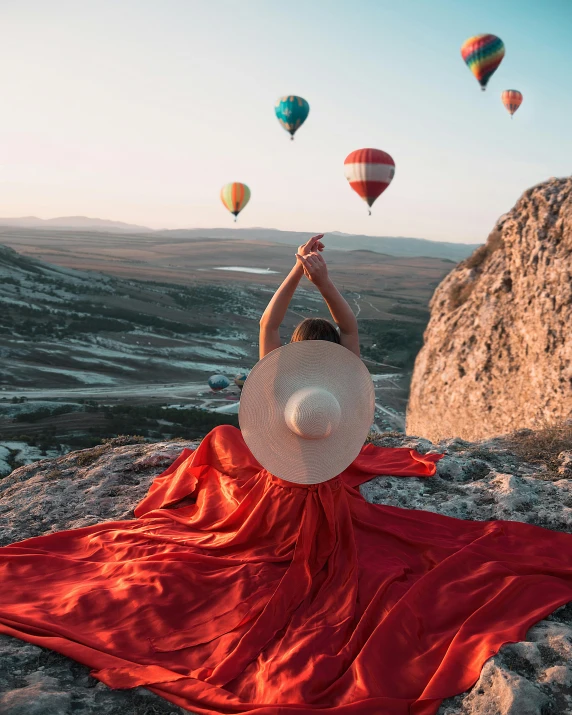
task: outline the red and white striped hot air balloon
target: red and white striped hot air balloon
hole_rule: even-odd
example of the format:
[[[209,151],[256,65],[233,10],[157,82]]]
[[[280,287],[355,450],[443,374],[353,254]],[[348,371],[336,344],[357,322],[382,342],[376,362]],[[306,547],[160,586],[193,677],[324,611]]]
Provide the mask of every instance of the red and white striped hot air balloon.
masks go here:
[[[352,151],[346,158],[344,163],[345,169],[345,175],[352,189],[371,207],[375,201],[391,183],[395,173],[395,162],[389,154],[381,150],[369,148]]]

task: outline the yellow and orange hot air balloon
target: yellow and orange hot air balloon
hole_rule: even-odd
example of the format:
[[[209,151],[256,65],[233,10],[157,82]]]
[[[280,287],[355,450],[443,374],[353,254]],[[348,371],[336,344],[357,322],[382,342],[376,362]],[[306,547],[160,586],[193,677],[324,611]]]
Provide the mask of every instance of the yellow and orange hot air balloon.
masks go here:
[[[512,89],[508,90],[503,90],[501,97],[502,101],[505,107],[512,117],[522,103],[523,99],[522,93],[517,90]]]
[[[234,216],[234,220],[236,221],[238,215],[244,208],[250,199],[251,193],[249,187],[242,183],[238,182],[233,182],[225,185],[221,190],[220,196],[223,204]]]

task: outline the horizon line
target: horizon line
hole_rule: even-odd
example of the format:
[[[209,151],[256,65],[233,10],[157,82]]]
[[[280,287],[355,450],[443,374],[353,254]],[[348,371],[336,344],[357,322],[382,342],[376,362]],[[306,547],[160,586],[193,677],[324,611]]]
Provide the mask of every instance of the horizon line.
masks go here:
[[[39,216],[31,215],[17,217],[13,216],[0,216],[0,227],[4,226],[16,228],[23,228],[6,222],[13,221],[33,220],[45,222],[56,222],[60,220],[81,219],[98,222],[114,224],[120,224],[133,229],[132,231],[127,230],[123,232],[136,234],[138,229],[143,229],[152,233],[158,233],[176,231],[245,231],[249,230],[256,231],[271,231],[283,233],[318,235],[311,231],[291,230],[260,226],[233,226],[193,227],[185,226],[173,228],[153,228],[140,224],[135,224],[118,219],[104,219],[97,217],[81,215],[58,216],[50,218],[43,218]],[[473,242],[451,241],[423,238],[414,236],[374,235],[358,233],[348,233],[335,230],[320,232],[325,235],[332,234],[340,236],[357,236],[374,239],[394,239],[411,240],[435,243],[444,243],[456,245],[480,245],[485,242]],[[70,230],[80,228],[61,226],[59,228]],[[85,230],[94,229],[95,226],[85,226]],[[113,227],[109,226],[110,232]],[[31,228],[41,228],[39,227],[27,227]]]

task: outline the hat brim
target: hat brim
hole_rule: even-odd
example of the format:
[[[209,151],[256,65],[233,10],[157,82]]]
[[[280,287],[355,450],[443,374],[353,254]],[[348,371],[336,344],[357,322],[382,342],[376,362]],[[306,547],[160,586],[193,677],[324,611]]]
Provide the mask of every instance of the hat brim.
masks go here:
[[[341,345],[327,341],[308,340],[290,343],[272,351],[256,364],[245,381],[240,400],[239,423],[245,442],[258,462],[273,475],[288,481],[305,484],[321,483],[335,477],[347,468],[358,455],[373,422],[375,406],[375,393],[371,377],[363,362],[353,353]],[[290,431],[285,419],[285,406],[292,394],[305,387],[320,387],[326,389],[336,397],[341,409],[340,426],[324,439],[305,439]]]

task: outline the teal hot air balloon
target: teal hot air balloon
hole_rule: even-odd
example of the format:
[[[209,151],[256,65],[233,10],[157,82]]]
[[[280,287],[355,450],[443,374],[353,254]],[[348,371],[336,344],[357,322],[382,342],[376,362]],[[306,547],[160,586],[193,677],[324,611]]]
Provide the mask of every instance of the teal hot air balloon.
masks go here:
[[[224,389],[229,386],[230,382],[228,378],[221,374],[217,374],[210,377],[208,381],[209,386],[213,392],[217,392]]]
[[[297,96],[290,95],[282,97],[276,102],[275,109],[275,114],[283,128],[291,134],[291,140],[294,140],[294,134],[305,121],[309,113],[309,105],[307,101],[302,98]]]

